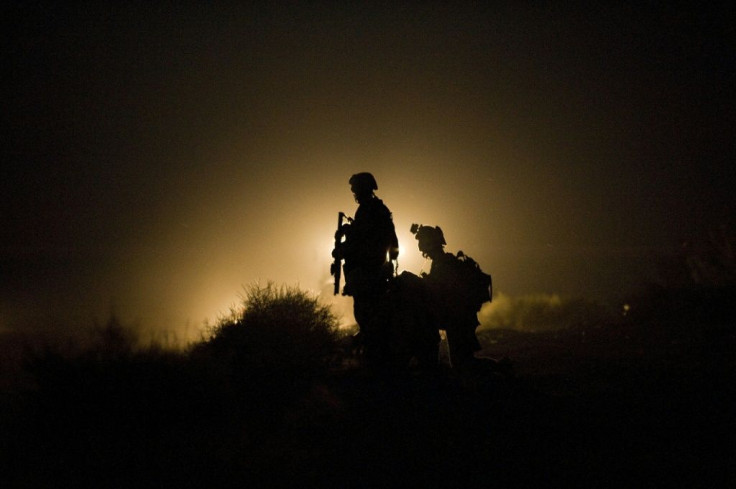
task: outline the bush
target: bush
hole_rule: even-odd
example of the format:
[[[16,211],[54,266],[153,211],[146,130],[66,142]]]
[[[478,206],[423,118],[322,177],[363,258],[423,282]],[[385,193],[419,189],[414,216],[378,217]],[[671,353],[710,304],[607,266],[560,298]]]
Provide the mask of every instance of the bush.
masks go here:
[[[121,324],[113,315],[106,325],[97,327],[88,341],[63,348],[54,343],[28,352],[24,373],[30,380],[13,418],[0,422],[11,431],[0,446],[0,470],[14,488],[17,481],[27,486],[80,486],[80,479],[113,480],[123,488],[144,485],[230,485],[229,477],[258,478],[261,471],[271,474],[281,473],[282,454],[299,432],[280,438],[297,409],[301,419],[311,419],[325,412],[320,400],[326,389],[312,391],[312,385],[321,382],[317,375],[327,370],[336,345],[337,321],[330,309],[296,288],[268,286],[248,288],[241,306],[216,323],[209,338],[184,351],[142,346],[133,328]]]
[[[264,286],[254,285],[247,288],[241,306],[231,310],[229,315],[220,319],[211,331],[209,339],[194,349],[196,354],[213,355],[233,369],[237,375],[251,379],[266,376],[269,382],[309,377],[324,372],[336,350],[338,321],[329,308],[296,287],[277,287],[271,282]]]

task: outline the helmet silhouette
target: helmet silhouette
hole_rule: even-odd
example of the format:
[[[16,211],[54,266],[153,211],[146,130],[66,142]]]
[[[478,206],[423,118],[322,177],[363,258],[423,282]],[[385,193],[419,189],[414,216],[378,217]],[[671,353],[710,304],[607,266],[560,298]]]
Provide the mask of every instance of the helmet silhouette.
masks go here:
[[[412,224],[411,231],[415,236],[418,241],[419,250],[424,253],[430,250],[439,248],[441,249],[446,243],[442,230],[439,226],[435,227]]]
[[[366,190],[372,191],[378,189],[377,183],[374,177],[371,173],[366,172],[363,172],[352,175],[349,181],[349,184],[354,187]]]

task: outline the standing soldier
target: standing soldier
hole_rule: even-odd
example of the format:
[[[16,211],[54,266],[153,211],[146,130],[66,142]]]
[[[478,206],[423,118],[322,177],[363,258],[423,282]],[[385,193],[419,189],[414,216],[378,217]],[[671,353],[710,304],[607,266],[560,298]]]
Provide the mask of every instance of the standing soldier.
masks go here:
[[[448,343],[451,366],[455,369],[462,370],[471,369],[480,362],[473,354],[481,348],[475,333],[476,328],[480,324],[477,319],[478,303],[468,292],[468,285],[461,271],[459,258],[451,253],[444,251],[445,241],[442,230],[438,227],[413,225],[412,230],[418,242],[418,247],[424,256],[432,260],[430,272],[424,275],[429,292],[435,318],[440,328],[445,330]]]
[[[384,204],[373,192],[378,189],[375,178],[369,173],[359,173],[352,176],[349,181],[355,200],[359,205],[354,218],[338,230],[336,236],[337,244],[332,256],[344,259],[345,284],[343,295],[352,296],[354,301],[354,316],[359,326],[364,348],[364,354],[367,362],[374,365],[383,363],[387,360],[388,350],[387,337],[385,329],[386,323],[379,318],[380,304],[387,290],[389,279],[393,276],[395,269],[394,263],[398,256],[398,242],[390,210]],[[340,242],[344,235],[345,240]]]

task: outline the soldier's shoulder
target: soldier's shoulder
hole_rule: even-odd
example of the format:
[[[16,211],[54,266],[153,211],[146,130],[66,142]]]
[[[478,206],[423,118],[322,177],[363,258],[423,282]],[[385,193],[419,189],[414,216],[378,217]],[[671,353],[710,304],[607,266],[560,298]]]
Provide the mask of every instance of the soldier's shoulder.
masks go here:
[[[445,252],[434,260],[433,259],[432,271],[438,279],[447,280],[456,280],[458,275],[458,259],[453,253]]]
[[[381,199],[377,198],[373,198],[368,204],[366,210],[372,214],[376,216],[391,216],[391,212]]]
[[[432,259],[432,266],[430,275],[434,275],[436,277],[447,275],[453,268],[453,263],[455,259],[454,255],[450,253],[444,253]]]
[[[382,200],[382,199],[376,197],[371,201],[375,208],[388,210],[388,208]]]
[[[458,260],[457,256],[450,252],[444,252],[444,253],[440,255],[437,259],[437,261],[442,263],[445,264],[451,264],[457,261]]]

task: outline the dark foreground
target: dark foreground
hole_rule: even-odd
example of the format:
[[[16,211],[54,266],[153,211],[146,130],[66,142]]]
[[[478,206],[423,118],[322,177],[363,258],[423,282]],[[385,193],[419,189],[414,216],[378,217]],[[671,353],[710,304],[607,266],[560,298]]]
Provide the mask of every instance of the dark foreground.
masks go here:
[[[260,487],[285,485],[307,487],[499,487],[539,485],[601,487],[733,487],[736,482],[736,393],[735,330],[733,326],[670,335],[640,332],[622,327],[533,334],[497,330],[482,336],[486,356],[510,356],[515,366],[514,378],[488,375],[469,380],[456,377],[446,368],[434,376],[373,377],[355,368],[338,369],[305,382],[265,376],[240,389],[233,378],[174,355],[159,353],[120,362],[100,361],[53,365],[54,358],[44,359],[42,382],[29,391],[6,388],[2,399],[2,487]]]

